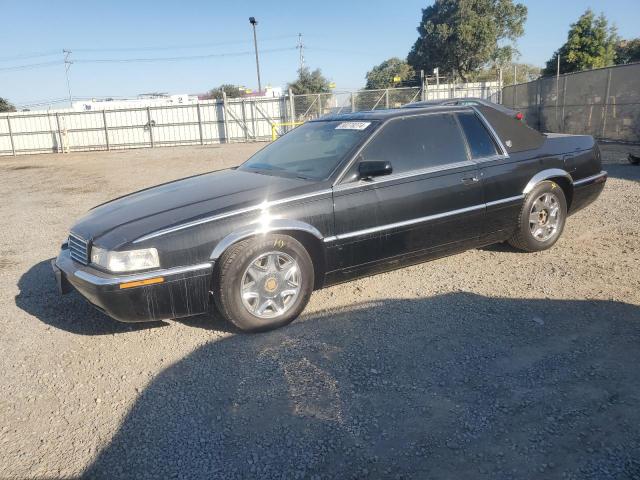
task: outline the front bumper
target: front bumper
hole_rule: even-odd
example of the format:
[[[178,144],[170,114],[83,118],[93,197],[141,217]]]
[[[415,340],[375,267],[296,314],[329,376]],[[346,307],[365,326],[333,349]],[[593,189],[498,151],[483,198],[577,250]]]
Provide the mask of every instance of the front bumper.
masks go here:
[[[91,303],[106,314],[119,321],[128,322],[154,321],[196,315],[208,311],[213,267],[213,263],[206,263],[190,266],[159,270],[136,274],[109,274],[81,264],[71,259],[68,249],[63,248],[52,265],[60,293],[67,293],[73,287]],[[125,287],[138,282],[140,286]],[[142,284],[149,281],[158,283]]]

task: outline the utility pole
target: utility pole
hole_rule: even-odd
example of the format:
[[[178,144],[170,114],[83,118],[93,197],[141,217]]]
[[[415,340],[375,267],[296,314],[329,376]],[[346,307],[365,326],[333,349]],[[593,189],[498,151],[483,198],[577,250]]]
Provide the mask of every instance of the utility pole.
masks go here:
[[[298,33],[298,43],[297,47],[299,50],[299,70],[302,70],[304,67],[304,55],[303,51],[304,47],[302,37],[302,33]]]
[[[258,91],[262,93],[261,85],[260,72],[259,61],[257,41],[256,26],[258,23],[255,17],[249,17],[249,21],[253,28],[254,45],[256,61],[257,76],[258,84]]]
[[[517,64],[514,64],[514,73],[513,84],[515,85],[517,82]]]
[[[73,62],[70,58],[72,51],[67,50],[63,49],[65,69],[66,80],[68,92],[70,107],[72,106],[72,94],[70,85],[69,74],[70,67]]]

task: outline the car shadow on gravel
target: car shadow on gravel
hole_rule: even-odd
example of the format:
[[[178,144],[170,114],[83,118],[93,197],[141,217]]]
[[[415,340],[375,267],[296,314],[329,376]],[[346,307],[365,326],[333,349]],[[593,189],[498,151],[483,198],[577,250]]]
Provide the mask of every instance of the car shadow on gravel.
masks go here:
[[[117,322],[90,305],[84,298],[75,291],[63,296],[58,293],[54,275],[51,266],[51,260],[46,260],[36,264],[21,276],[18,282],[19,293],[15,298],[16,306],[45,323],[52,326],[75,334],[86,335],[101,335],[122,333],[165,326],[164,322],[127,323]]]
[[[491,298],[467,293],[453,293],[436,297],[359,303],[348,309],[307,315],[286,328],[262,334],[233,336],[206,344],[159,374],[138,398],[109,443],[86,471],[86,478],[557,478],[636,478],[640,473],[640,368],[640,308],[636,305],[605,301]]]

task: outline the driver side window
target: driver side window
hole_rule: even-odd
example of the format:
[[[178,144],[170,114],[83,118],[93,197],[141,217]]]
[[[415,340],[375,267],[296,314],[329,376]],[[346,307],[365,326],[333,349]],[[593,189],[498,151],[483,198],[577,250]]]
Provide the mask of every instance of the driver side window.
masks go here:
[[[392,120],[375,136],[362,152],[362,161],[387,161],[391,163],[394,174],[407,172],[468,160],[464,141],[457,123],[453,115],[447,113],[405,117]]]

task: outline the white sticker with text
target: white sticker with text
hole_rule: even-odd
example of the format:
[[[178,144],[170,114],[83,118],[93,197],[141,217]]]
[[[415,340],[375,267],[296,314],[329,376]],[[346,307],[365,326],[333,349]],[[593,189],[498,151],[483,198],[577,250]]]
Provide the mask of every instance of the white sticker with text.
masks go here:
[[[348,122],[343,122],[336,126],[336,129],[363,130],[366,129],[371,123],[372,122],[350,121]]]

